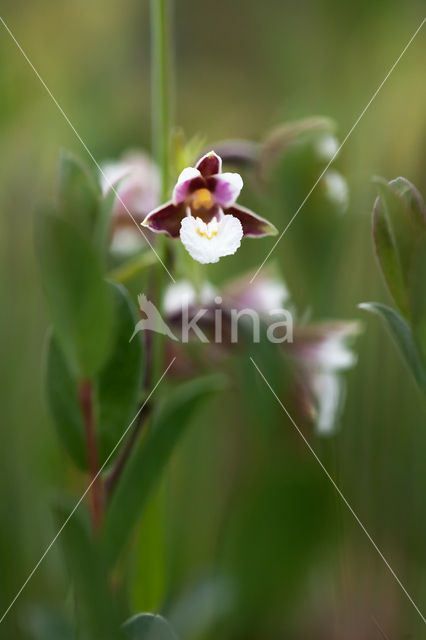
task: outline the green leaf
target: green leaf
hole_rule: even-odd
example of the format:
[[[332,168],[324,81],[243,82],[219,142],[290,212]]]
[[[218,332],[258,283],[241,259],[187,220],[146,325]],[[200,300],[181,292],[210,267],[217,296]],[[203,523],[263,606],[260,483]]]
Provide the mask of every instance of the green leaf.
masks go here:
[[[400,252],[392,225],[388,214],[388,210],[381,196],[378,196],[374,204],[372,221],[373,229],[373,236],[376,253],[382,272],[384,279],[395,302],[405,316],[408,312],[408,304],[406,286],[404,278],[402,262]],[[388,187],[381,185],[382,193]]]
[[[87,469],[87,462],[84,424],[78,397],[78,386],[77,377],[70,367],[54,333],[50,332],[47,342],[45,368],[45,383],[47,400],[53,424],[64,447],[75,463],[82,469]]]
[[[60,156],[58,170],[57,191],[58,213],[77,229],[86,237],[91,237],[97,224],[100,212],[100,197],[99,188],[92,176],[80,161],[69,152],[63,151]]]
[[[40,264],[43,284],[56,333],[61,346],[72,365],[81,377],[91,378],[100,368],[109,353],[112,322],[111,298],[109,294],[107,285],[103,279],[99,258],[94,249],[84,237],[65,220],[49,213],[40,215],[36,227],[36,247]]]
[[[378,258],[386,282],[395,302],[404,315],[408,316],[410,312],[408,291],[413,265],[413,259],[420,241],[426,237],[426,215],[423,202],[420,195],[413,185],[403,178],[399,178],[389,183],[381,178],[375,178],[374,181],[379,191],[379,195],[375,203],[373,214],[373,234]]]
[[[143,613],[133,616],[122,626],[129,640],[177,640],[177,636],[168,622],[163,616],[147,613]]]
[[[389,182],[389,184],[398,194],[404,201],[407,207],[412,223],[420,233],[425,234],[426,220],[426,207],[423,199],[420,193],[414,185],[405,178],[399,177]]]
[[[193,640],[206,637],[212,628],[216,628],[220,620],[234,611],[236,596],[237,596],[234,581],[230,576],[222,574],[208,574],[195,581],[176,599],[168,610],[168,619],[178,635],[186,640]]]
[[[114,303],[114,326],[112,347],[109,358],[100,371],[97,378],[97,395],[100,455],[102,461],[108,456],[135,414],[142,388],[142,342],[139,338],[129,341],[139,317],[127,291],[124,287],[110,282]]]
[[[411,321],[414,336],[423,356],[425,362],[426,360],[426,266],[426,238],[418,247],[413,257],[410,284],[410,299]]]
[[[25,613],[22,617],[22,626],[32,640],[58,640],[59,637],[62,640],[75,640],[75,635],[73,630],[71,624],[62,612],[49,607],[38,605],[31,605],[25,609]]]
[[[154,487],[174,450],[189,424],[191,418],[199,403],[212,393],[223,387],[223,377],[208,376],[184,384],[172,391],[156,417],[149,433],[142,443],[133,453],[113,494],[107,513],[103,533],[103,545],[106,551],[106,556],[111,563],[115,561],[135,524],[143,511]]]
[[[111,340],[112,346],[110,355],[94,381],[96,405],[96,417],[101,463],[107,458],[136,412],[141,388],[142,374],[142,346],[140,340],[128,341],[138,317],[135,307],[124,287],[109,283],[109,293],[112,300],[114,322]],[[78,395],[78,377],[70,366],[62,349],[55,335],[51,334],[48,339],[45,370],[47,398],[54,425],[65,448],[76,464],[83,469],[87,468],[84,422],[80,407]]]
[[[114,602],[109,591],[106,571],[97,549],[94,544],[87,520],[78,512],[69,517],[70,513],[68,508],[58,504],[55,509],[60,525],[68,519],[67,525],[63,529],[61,539],[64,550],[65,560],[73,583],[76,606],[76,616],[80,627],[83,632],[82,637],[88,640],[119,640],[124,637],[120,629],[119,616]]]
[[[107,252],[110,241],[111,229],[114,207],[116,196],[116,192],[111,189],[101,201],[99,219],[95,231],[95,243],[99,248],[100,254],[104,260],[107,256]],[[119,187],[115,184],[115,190]]]
[[[426,371],[410,328],[406,321],[393,309],[383,304],[375,302],[361,303],[359,307],[364,310],[374,313],[380,317],[389,331],[401,354],[407,366],[419,387],[424,391],[426,390]]]

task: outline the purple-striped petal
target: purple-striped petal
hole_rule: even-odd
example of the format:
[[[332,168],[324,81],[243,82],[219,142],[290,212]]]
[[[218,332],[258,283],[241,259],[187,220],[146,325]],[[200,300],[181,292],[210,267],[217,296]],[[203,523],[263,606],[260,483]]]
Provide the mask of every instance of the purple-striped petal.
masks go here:
[[[246,208],[238,205],[234,205],[225,209],[225,214],[232,215],[240,220],[243,228],[243,235],[250,237],[260,237],[266,235],[276,235],[278,232],[276,228],[273,224]]]
[[[182,171],[174,188],[173,195],[173,203],[177,205],[185,201],[189,194],[192,181],[196,178],[202,177],[198,169],[192,167],[188,167]]]
[[[186,208],[184,204],[175,205],[173,202],[168,202],[149,213],[141,224],[155,232],[164,233],[174,238],[179,237],[181,223],[182,219],[186,214]]]
[[[227,208],[234,204],[238,197],[243,186],[243,181],[241,177],[238,173],[223,173],[211,177],[208,182],[214,182],[213,192],[215,201],[219,206]]]
[[[196,169],[198,169],[202,176],[206,178],[220,173],[222,168],[222,160],[213,150],[200,159],[196,165]]]

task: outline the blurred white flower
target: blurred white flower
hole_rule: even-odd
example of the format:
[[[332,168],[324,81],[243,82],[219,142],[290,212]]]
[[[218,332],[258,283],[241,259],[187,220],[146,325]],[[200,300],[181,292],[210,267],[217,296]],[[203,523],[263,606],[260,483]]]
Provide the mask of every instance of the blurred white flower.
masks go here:
[[[334,136],[330,134],[323,134],[317,141],[315,146],[318,157],[322,160],[328,162],[334,157],[337,152],[339,148],[339,144],[338,139]]]
[[[332,202],[338,211],[345,212],[349,203],[349,191],[347,183],[341,173],[333,169],[329,169],[323,177],[323,183],[325,190],[326,197]]]
[[[266,267],[253,283],[250,282],[252,275],[245,275],[233,280],[224,287],[222,295],[224,303],[228,308],[243,309],[253,309],[262,314],[268,314],[271,310],[283,308],[288,303],[290,296],[284,281],[270,274]]]
[[[216,290],[211,283],[206,281],[202,284],[200,292],[198,296],[195,288],[189,280],[181,280],[168,286],[165,292],[163,302],[163,310],[167,317],[182,313],[182,309],[197,306],[207,306],[212,304],[216,294]]]
[[[147,213],[158,205],[160,194],[160,177],[158,169],[148,155],[142,152],[129,152],[118,161],[107,161],[102,164],[102,171],[100,176],[103,195],[107,195],[113,186],[116,190],[118,195],[115,200],[113,213],[115,218],[129,219],[134,226],[126,209],[127,208],[135,219],[140,222],[144,219]]]
[[[340,373],[355,365],[357,360],[356,354],[350,349],[350,342],[360,331],[360,325],[356,322],[332,322],[328,323],[318,323],[295,329],[294,343],[288,347],[291,354],[300,366],[302,375],[302,382],[308,395],[309,412],[314,415],[317,432],[323,435],[333,433],[345,398],[345,383]]]
[[[345,380],[342,373],[356,364],[357,358],[350,344],[361,331],[360,323],[352,321],[328,321],[293,326],[292,341],[283,341],[282,350],[293,362],[296,407],[306,419],[313,422],[319,435],[329,435],[335,431],[344,403],[346,392]],[[279,309],[287,310],[295,315],[289,292],[283,281],[267,271],[250,286],[250,276],[245,275],[231,281],[218,291],[208,282],[204,282],[198,295],[193,285],[188,281],[181,281],[170,286],[166,292],[163,306],[167,318],[172,322],[178,320],[185,307],[190,309],[189,319],[195,316],[202,308],[208,312],[200,317],[199,324],[202,329],[211,332],[214,328],[216,308],[223,309],[223,326],[222,343],[217,343],[216,332],[212,339],[214,343],[210,348],[209,357],[216,358],[220,352],[224,356],[234,346],[229,343],[229,331],[233,310],[250,309],[259,314],[267,325],[274,321],[273,311]]]

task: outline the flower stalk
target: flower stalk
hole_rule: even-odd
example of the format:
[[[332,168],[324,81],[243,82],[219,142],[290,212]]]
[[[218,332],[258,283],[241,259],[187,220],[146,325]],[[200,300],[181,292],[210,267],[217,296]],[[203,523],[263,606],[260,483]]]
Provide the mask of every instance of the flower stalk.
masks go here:
[[[170,128],[170,86],[171,52],[168,16],[169,0],[151,0],[151,27],[152,49],[151,57],[152,61],[151,77],[152,87],[152,119],[154,156],[160,169],[161,175],[161,195],[164,200],[168,197],[170,154],[169,140]]]
[[[161,182],[160,192],[162,199],[168,198],[169,182],[170,152],[170,76],[172,67],[169,25],[169,16],[170,0],[151,0],[151,47],[152,121],[153,150],[154,156],[160,170]],[[152,346],[152,374],[154,378],[158,378],[162,368],[163,360],[164,342],[160,334],[154,338]],[[154,286],[157,300],[161,300],[164,283],[164,274],[161,267],[156,270]],[[159,254],[163,257],[163,262],[169,262],[168,250],[163,238],[157,245]]]

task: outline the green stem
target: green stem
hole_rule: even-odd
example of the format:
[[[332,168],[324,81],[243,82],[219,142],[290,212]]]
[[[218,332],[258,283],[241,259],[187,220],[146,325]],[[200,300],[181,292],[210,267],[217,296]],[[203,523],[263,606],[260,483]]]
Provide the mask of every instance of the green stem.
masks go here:
[[[151,0],[152,68],[151,72],[152,92],[152,112],[153,144],[154,156],[160,169],[161,179],[161,195],[162,203],[169,198],[170,132],[170,81],[172,62],[169,27],[169,16],[170,0]],[[152,347],[152,378],[156,380],[160,377],[164,362],[164,340],[160,333],[154,335]],[[155,281],[153,285],[156,303],[160,310],[165,280],[165,274],[162,266],[158,265],[154,273]],[[158,252],[165,264],[167,260],[167,254],[166,239],[159,235],[156,246]]]
[[[169,180],[169,160],[170,150],[169,146],[170,132],[170,88],[171,62],[171,52],[169,26],[168,20],[169,0],[151,0],[151,18],[152,60],[151,80],[152,84],[152,118],[154,155],[161,172],[161,196],[163,202],[168,198]]]

